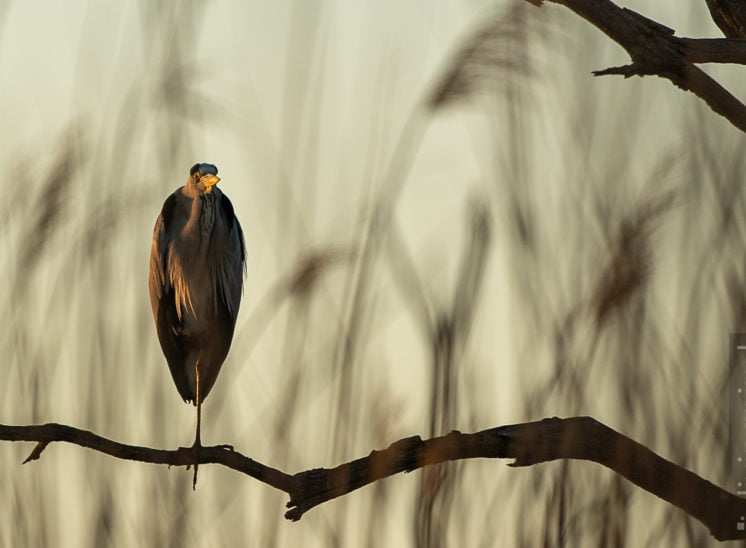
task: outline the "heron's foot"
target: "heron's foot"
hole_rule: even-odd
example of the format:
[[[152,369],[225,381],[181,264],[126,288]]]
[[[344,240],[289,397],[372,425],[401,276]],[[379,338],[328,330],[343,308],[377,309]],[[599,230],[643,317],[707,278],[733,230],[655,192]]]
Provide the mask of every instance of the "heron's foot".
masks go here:
[[[178,449],[179,453],[186,453],[189,457],[192,463],[185,466],[188,471],[193,465],[193,479],[192,484],[193,490],[196,490],[197,477],[199,464],[200,452],[203,446],[199,442],[195,442],[191,447],[179,447]]]
[[[197,463],[200,455],[200,452],[203,447],[204,446],[196,444],[188,447],[180,447],[176,450],[179,454],[183,454],[189,457],[189,460],[193,461],[193,463]],[[192,466],[192,462],[186,465],[188,470]]]
[[[195,491],[197,482],[199,462],[199,456],[202,446],[200,441],[198,436],[191,449],[194,451],[194,460],[193,479],[192,483],[193,491]]]
[[[193,479],[192,483],[193,491],[196,491],[196,487],[198,472],[198,468],[199,464],[195,462],[194,467],[193,475]]]

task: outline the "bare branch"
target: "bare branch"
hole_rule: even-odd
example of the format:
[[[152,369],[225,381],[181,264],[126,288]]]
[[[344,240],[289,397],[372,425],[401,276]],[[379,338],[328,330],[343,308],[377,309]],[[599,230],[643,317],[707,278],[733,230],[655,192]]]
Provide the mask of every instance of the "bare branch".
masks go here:
[[[746,65],[746,40],[722,39],[696,39],[682,37],[678,39],[683,46],[686,53],[687,59],[693,63],[729,63]]]
[[[38,443],[24,463],[38,459],[48,443],[62,441],[98,451],[117,458],[173,466],[188,466],[195,463],[195,455],[192,448],[182,448],[175,450],[162,450],[124,444],[102,437],[89,431],[54,423],[42,424],[44,425],[16,426],[0,425],[0,440],[13,441],[33,441]],[[208,463],[217,463],[247,475],[285,492],[291,492],[294,481],[293,477],[278,470],[269,467],[222,446],[202,447],[199,453],[199,464]]]
[[[385,477],[452,460],[475,458],[515,458],[514,466],[527,466],[559,459],[577,459],[594,461],[608,467],[644,489],[677,506],[706,525],[717,540],[746,539],[746,532],[736,529],[740,515],[746,515],[746,500],[733,495],[692,473],[662,458],[642,445],[589,417],[577,417],[565,419],[553,418],[536,422],[498,427],[472,434],[465,434],[455,431],[445,436],[422,441],[419,437],[404,438],[382,451],[374,451],[367,457],[343,464],[333,469],[310,470],[296,475],[306,484],[299,497],[291,499],[286,517],[296,520],[312,507]]]
[[[424,440],[418,436],[402,439],[384,450],[371,452],[368,456],[328,469],[313,469],[290,475],[262,464],[224,447],[204,447],[199,453],[199,462],[221,464],[290,494],[286,518],[297,522],[307,510],[391,475],[454,460],[474,458],[514,458],[513,467],[523,467],[559,459],[589,460],[604,465],[639,486],[683,510],[703,523],[717,540],[746,539],[746,531],[737,528],[741,516],[746,515],[746,501],[650,451],[644,446],[589,417],[575,417],[566,419],[553,418],[535,422],[504,426],[469,434],[454,431],[445,436]],[[38,442],[28,460],[37,459],[46,445],[55,441],[64,441],[99,451],[118,458],[178,466],[191,465],[194,461],[193,449],[163,450],[127,445],[112,441],[87,431],[57,424],[34,426],[0,426],[0,440]]]
[[[627,51],[633,62],[629,65],[594,71],[595,76],[615,74],[627,77],[653,75],[668,79],[683,90],[690,91],[705,101],[712,110],[728,119],[734,126],[746,132],[746,106],[715,80],[696,67],[694,63],[727,63],[746,64],[746,41],[731,39],[693,39],[674,36],[674,30],[626,8],[621,8],[609,0],[545,0],[565,6],[598,28]],[[537,0],[526,0],[533,4],[537,4]]]

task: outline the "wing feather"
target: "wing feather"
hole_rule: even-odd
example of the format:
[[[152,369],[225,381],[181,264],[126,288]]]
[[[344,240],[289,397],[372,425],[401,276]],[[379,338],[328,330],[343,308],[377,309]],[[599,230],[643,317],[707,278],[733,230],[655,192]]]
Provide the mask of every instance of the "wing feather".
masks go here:
[[[231,203],[227,196],[222,193],[220,203],[223,218],[225,222],[226,238],[225,245],[221,245],[217,263],[218,272],[215,278],[217,285],[217,293],[221,298],[234,322],[238,314],[243,286],[243,277],[246,271],[246,253],[244,239],[242,230]]]
[[[185,352],[188,347],[187,337],[181,333],[181,318],[177,312],[175,292],[168,271],[169,265],[170,237],[177,197],[172,193],[165,201],[161,212],[155,224],[151,251],[149,279],[149,289],[152,309],[160,344],[169,366],[173,380],[182,398],[187,401],[195,399],[183,366],[186,357]]]

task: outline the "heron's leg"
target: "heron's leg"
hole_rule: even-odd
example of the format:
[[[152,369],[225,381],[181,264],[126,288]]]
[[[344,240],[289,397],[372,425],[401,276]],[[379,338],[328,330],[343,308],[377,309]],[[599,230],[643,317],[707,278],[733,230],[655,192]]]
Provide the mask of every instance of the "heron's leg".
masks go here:
[[[201,425],[201,409],[200,388],[199,365],[199,358],[195,363],[195,391],[196,413],[196,427],[195,440],[193,446],[198,457],[198,452],[201,445],[200,435]],[[197,489],[196,488],[198,468],[199,463],[197,458],[194,463],[193,480],[193,490]]]
[[[200,397],[199,384],[199,374],[197,371],[196,378],[196,429],[194,445],[196,447],[201,447],[201,406],[202,402]]]

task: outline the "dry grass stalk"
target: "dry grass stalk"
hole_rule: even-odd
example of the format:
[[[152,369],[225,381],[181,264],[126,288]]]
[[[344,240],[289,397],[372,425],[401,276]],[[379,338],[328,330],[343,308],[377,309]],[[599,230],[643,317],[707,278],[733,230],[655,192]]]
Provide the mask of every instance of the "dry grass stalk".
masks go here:
[[[534,32],[542,19],[535,13],[526,15],[527,6],[524,1],[513,4],[505,15],[492,17],[469,35],[460,48],[451,58],[443,75],[434,86],[426,104],[435,111],[457,101],[469,98],[486,88],[489,88],[503,79],[513,78],[517,79],[529,77],[534,73],[534,61],[526,48],[517,48],[513,45],[523,40],[523,35]]]
[[[631,217],[622,221],[614,241],[610,260],[599,279],[591,301],[596,323],[601,327],[614,311],[622,309],[642,293],[651,273],[652,254],[649,241],[654,222],[671,205],[671,195],[666,195],[641,206]]]

